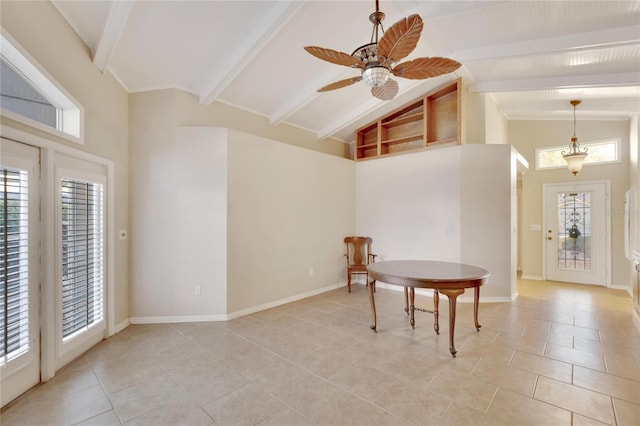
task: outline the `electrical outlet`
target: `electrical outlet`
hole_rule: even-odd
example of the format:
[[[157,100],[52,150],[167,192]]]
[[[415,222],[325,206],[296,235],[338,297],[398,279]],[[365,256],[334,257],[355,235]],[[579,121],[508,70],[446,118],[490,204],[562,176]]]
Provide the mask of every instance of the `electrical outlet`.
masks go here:
[[[201,294],[201,286],[197,285],[195,286],[194,287],[194,295],[198,296],[199,295]]]
[[[314,269],[311,267],[310,266],[308,273],[309,271],[309,277],[313,277],[314,273]]]

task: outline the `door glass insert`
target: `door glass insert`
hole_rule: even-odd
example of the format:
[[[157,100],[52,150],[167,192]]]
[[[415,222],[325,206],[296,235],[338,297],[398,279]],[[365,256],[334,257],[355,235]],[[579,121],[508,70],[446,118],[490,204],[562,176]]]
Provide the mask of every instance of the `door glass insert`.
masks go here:
[[[63,340],[71,338],[77,333],[85,330],[103,319],[104,275],[104,247],[103,186],[99,184],[64,178],[62,182],[62,330]]]
[[[591,216],[592,196],[591,192],[569,192],[557,194],[558,218],[558,245],[557,268],[562,269],[567,269],[579,271],[591,271],[592,267],[591,244],[592,217]]]
[[[2,334],[0,338],[0,365],[4,365],[8,362],[29,351],[29,261],[28,208],[28,175],[26,171],[0,168],[0,330]]]

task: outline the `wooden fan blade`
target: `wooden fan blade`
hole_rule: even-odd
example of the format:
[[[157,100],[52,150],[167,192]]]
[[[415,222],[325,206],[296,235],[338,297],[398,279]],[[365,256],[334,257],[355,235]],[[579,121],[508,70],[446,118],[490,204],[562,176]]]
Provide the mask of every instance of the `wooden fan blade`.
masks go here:
[[[458,62],[449,58],[435,57],[430,58],[418,58],[414,60],[401,63],[392,69],[392,71],[395,76],[411,79],[426,79],[453,72],[462,65]]]
[[[399,88],[398,84],[395,80],[389,79],[384,85],[377,87],[373,87],[371,90],[372,95],[377,98],[385,101],[393,99],[398,92]]]
[[[318,58],[335,64],[353,67],[364,68],[365,64],[361,60],[350,55],[346,53],[324,48],[315,46],[307,46],[303,48],[309,53]]]
[[[396,62],[410,54],[415,48],[419,40],[421,32],[423,28],[423,21],[419,15],[411,15],[393,24],[384,34],[378,43],[377,52],[378,58],[382,57]]]
[[[354,77],[339,81],[332,83],[321,88],[316,91],[320,92],[324,92],[333,90],[348,86],[362,80],[362,76],[356,76],[358,77]]]

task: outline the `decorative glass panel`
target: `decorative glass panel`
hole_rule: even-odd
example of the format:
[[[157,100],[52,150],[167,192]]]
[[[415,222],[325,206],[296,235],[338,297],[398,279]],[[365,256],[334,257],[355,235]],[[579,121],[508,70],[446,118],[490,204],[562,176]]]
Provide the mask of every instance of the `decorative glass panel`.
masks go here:
[[[590,271],[592,267],[591,262],[591,203],[592,192],[558,193],[558,228],[557,232],[558,238],[558,269],[583,270]]]

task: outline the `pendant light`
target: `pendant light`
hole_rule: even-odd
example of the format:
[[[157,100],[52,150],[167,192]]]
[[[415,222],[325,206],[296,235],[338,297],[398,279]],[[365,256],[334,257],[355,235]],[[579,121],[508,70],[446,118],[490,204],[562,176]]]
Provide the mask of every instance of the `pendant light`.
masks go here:
[[[570,102],[573,107],[573,114],[574,130],[569,147],[569,151],[562,151],[561,153],[567,164],[570,171],[575,175],[582,169],[584,159],[586,158],[588,149],[586,148],[580,148],[576,134],[576,117],[575,108],[582,102],[579,100],[571,100]]]

